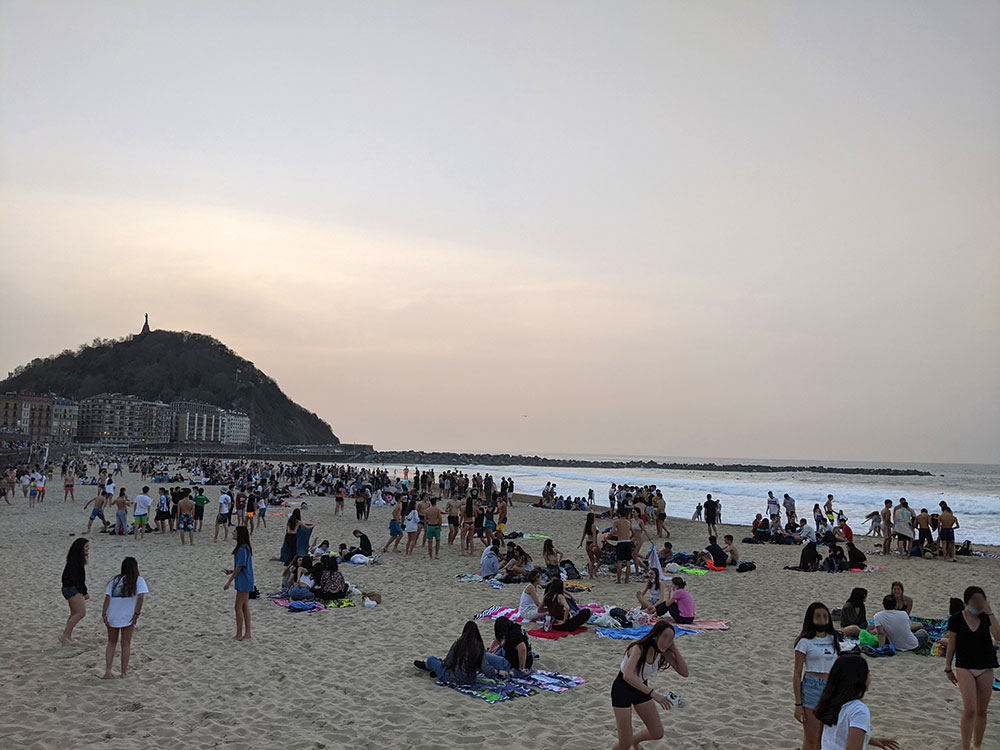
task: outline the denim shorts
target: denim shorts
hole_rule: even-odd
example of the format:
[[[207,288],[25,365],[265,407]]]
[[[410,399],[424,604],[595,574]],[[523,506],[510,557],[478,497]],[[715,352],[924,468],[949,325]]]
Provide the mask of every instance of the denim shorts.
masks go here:
[[[65,599],[68,600],[81,592],[75,587],[62,587],[61,592]]]
[[[817,705],[828,680],[806,673],[803,677],[801,685],[802,704],[805,708],[814,709]]]

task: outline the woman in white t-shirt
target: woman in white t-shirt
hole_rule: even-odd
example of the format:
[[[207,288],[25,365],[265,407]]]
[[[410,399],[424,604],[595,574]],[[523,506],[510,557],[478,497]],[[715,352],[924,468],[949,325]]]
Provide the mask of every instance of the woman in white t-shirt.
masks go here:
[[[407,541],[405,553],[407,555],[412,554],[419,536],[419,523],[420,519],[419,512],[416,508],[416,501],[411,501],[408,507],[404,522],[407,535]]]
[[[893,739],[871,737],[871,722],[869,709],[861,700],[870,684],[870,672],[866,661],[861,655],[845,655],[836,659],[830,671],[826,686],[814,714],[823,727],[821,750],[865,750],[869,747],[898,750],[898,743]]]
[[[801,632],[794,645],[793,691],[795,699],[794,717],[804,726],[803,750],[819,750],[822,727],[814,713],[827,682],[828,675],[839,654],[839,645],[829,609],[822,602],[814,602],[807,608]]]
[[[136,559],[132,557],[126,557],[121,564],[121,574],[112,578],[107,585],[102,617],[108,629],[108,643],[106,651],[106,669],[104,679],[112,679],[111,668],[120,634],[121,640],[121,677],[126,677],[133,629],[141,613],[144,596],[149,591],[146,582],[140,577]]]

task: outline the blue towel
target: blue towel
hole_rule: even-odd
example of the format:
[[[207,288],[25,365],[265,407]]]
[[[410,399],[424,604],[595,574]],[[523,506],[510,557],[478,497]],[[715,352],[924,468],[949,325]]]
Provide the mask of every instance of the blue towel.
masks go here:
[[[596,631],[599,636],[620,640],[636,640],[648,634],[651,630],[653,626],[639,626],[641,627],[621,628],[597,628]],[[702,631],[688,629],[675,624],[675,637],[687,634],[697,634]]]

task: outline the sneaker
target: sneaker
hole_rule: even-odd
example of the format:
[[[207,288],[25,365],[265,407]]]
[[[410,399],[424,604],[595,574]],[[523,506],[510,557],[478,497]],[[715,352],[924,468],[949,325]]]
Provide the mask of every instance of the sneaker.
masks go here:
[[[415,660],[413,663],[415,667],[421,670],[426,671],[430,671],[425,661]]]

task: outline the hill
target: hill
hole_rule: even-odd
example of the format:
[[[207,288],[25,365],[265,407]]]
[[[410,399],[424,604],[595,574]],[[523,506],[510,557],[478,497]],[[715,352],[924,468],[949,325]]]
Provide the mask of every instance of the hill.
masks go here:
[[[275,381],[213,337],[204,334],[155,330],[117,340],[96,339],[90,344],[20,366],[6,379],[0,382],[0,392],[27,390],[39,393],[53,393],[78,400],[105,392],[129,394],[150,400],[192,400],[245,412],[250,416],[252,433],[266,443],[281,445],[308,444],[340,444],[327,422],[289,399]]]

